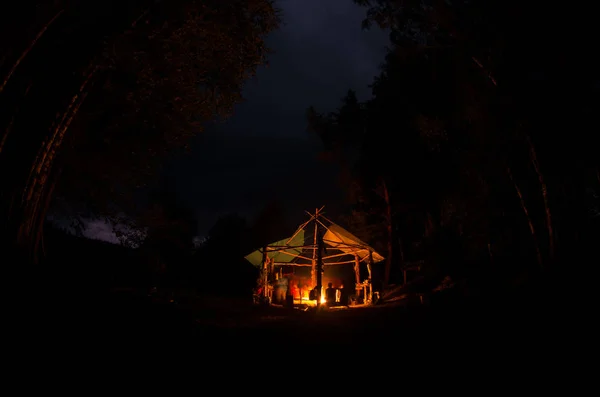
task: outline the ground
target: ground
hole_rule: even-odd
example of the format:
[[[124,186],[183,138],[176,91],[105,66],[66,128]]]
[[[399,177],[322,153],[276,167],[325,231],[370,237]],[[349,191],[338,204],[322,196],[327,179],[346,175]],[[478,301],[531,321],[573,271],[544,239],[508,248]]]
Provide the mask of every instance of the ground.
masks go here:
[[[525,344],[529,350],[539,342],[540,329],[549,338],[549,305],[540,305],[539,301],[503,300],[502,304],[480,299],[459,302],[439,300],[422,305],[405,306],[396,304],[335,310],[305,311],[251,305],[249,299],[218,298],[214,297],[183,298],[172,303],[168,301],[154,301],[132,293],[112,293],[109,304],[102,304],[88,331],[93,333],[98,343],[130,347],[140,344],[151,348],[177,346],[187,351],[201,351],[204,357],[234,357],[238,360],[258,360],[262,357],[282,357],[310,361],[311,356],[343,355],[377,361],[400,352],[406,360],[412,355],[422,355],[425,350],[437,350],[439,356],[443,351],[460,350],[494,349],[500,352],[506,348],[514,349]]]
[[[470,352],[485,352],[488,358],[511,352],[530,353],[539,349],[558,357],[560,345],[573,341],[563,336],[568,330],[567,311],[554,299],[534,294],[537,298],[517,296],[494,299],[482,297],[460,300],[441,297],[423,305],[417,304],[407,307],[396,304],[343,310],[304,311],[252,305],[251,298],[179,297],[172,303],[167,300],[151,300],[145,291],[130,290],[105,292],[80,288],[57,296],[40,297],[33,309],[20,312],[25,318],[20,323],[28,334],[38,343],[36,349],[54,349],[63,357],[72,352],[85,354],[84,360],[97,360],[97,354],[109,354],[114,358],[131,358],[133,354],[151,354],[159,364],[162,353],[213,363],[217,362],[240,365],[266,363],[270,366],[292,363],[305,367],[316,361],[322,366],[327,356],[337,357],[347,366],[386,366],[389,359],[407,363],[417,359],[437,360]]]

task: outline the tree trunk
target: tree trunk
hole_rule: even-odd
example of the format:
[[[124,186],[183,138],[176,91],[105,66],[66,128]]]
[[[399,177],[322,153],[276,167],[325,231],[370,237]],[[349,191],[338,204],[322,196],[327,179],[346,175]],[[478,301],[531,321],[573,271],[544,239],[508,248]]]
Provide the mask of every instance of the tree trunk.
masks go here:
[[[539,266],[542,267],[543,265],[542,258],[536,235],[535,229],[524,199],[520,189],[517,184],[512,175],[512,173],[509,167],[507,167],[507,172],[510,179],[515,189],[520,201],[521,207],[526,217],[531,233],[534,242],[534,246],[536,251],[536,255]]]
[[[392,213],[389,193],[386,181],[382,178],[381,182],[383,191],[383,197],[385,202],[386,210],[386,215],[385,213],[386,220],[387,242],[387,246],[388,254],[386,259],[384,277],[384,290],[388,287],[390,279],[392,261],[393,247],[393,240],[392,217]]]
[[[64,12],[64,9],[58,12],[47,24],[43,26],[36,36],[30,43],[30,45],[25,49],[21,55],[15,62],[10,70],[6,76],[3,80],[0,86],[0,92],[1,94],[10,79],[23,60],[29,53],[38,41],[43,35],[51,24]]]
[[[539,181],[541,189],[543,199],[546,218],[546,224],[548,233],[549,243],[549,258],[551,261],[554,257],[554,236],[552,222],[551,212],[549,206],[547,187],[545,182],[537,160],[536,150],[529,136],[526,133],[526,139],[529,146],[530,154],[530,158],[533,165]]]
[[[18,233],[17,243],[30,252],[35,263],[38,259],[37,250],[39,246],[39,235],[45,218],[49,200],[53,191],[53,186],[47,187],[47,181],[52,171],[54,160],[69,127],[86,97],[89,86],[98,68],[93,66],[76,93],[51,134],[42,144],[39,152],[32,165],[27,183],[24,189],[22,199],[22,216]]]

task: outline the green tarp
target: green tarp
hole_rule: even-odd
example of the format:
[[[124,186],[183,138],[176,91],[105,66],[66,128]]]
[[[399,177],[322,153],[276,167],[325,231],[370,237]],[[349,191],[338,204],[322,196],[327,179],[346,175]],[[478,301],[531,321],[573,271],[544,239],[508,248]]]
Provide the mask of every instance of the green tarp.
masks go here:
[[[291,247],[304,245],[304,230],[300,230],[292,240],[288,238],[269,244],[270,247],[279,246],[289,246]],[[276,262],[283,263],[288,263],[293,261],[296,258],[281,251],[268,251],[267,256]],[[257,267],[262,267],[263,255],[262,249],[259,249],[246,256],[244,258]],[[295,254],[299,254],[302,252],[302,248],[286,248],[284,251]]]

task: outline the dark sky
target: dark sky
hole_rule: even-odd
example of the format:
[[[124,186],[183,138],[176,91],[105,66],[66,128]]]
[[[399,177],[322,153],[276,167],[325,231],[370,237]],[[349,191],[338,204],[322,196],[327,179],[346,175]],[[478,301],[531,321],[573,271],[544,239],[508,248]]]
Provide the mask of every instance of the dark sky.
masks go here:
[[[194,142],[191,152],[175,161],[169,172],[181,197],[196,210],[199,220],[199,234],[204,235],[222,213],[236,212],[250,219],[273,198],[277,198],[290,214],[289,220],[294,223],[303,218],[303,210],[325,205],[333,210],[341,195],[334,168],[320,163],[316,157],[321,148],[319,140],[306,131],[305,109],[312,104],[320,111],[334,111],[349,88],[355,90],[361,100],[370,97],[370,84],[384,58],[388,35],[378,29],[363,32],[360,25],[366,11],[349,0],[281,0],[276,3],[283,13],[283,26],[269,37],[268,45],[276,52],[269,57],[269,68],[261,67],[255,79],[247,83],[244,93],[245,102],[236,107],[234,115],[224,123],[212,127]]]
[[[211,127],[193,142],[191,153],[177,157],[169,166],[167,173],[171,184],[187,205],[195,210],[199,221],[199,235],[204,236],[220,215],[235,212],[250,220],[273,199],[277,199],[286,212],[288,224],[293,228],[305,219],[304,211],[325,205],[328,214],[334,217],[336,206],[343,198],[334,166],[317,161],[317,156],[322,147],[317,137],[307,132],[305,110],[312,105],[324,112],[335,110],[348,89],[356,90],[359,99],[367,99],[371,92],[369,86],[384,59],[388,35],[380,30],[363,31],[360,26],[366,11],[349,0],[279,0],[276,5],[282,10],[283,26],[269,37],[268,45],[276,52],[269,57],[269,68],[259,68],[256,78],[248,82],[244,92],[245,102],[236,107],[234,115],[224,123]],[[100,220],[89,222],[85,235],[117,243],[116,237],[109,226]]]

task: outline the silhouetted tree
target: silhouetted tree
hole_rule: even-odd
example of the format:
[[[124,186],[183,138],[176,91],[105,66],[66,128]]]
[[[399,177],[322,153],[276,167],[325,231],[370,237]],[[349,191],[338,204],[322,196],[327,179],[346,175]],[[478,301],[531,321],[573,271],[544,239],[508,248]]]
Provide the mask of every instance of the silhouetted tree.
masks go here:
[[[252,251],[249,230],[245,219],[237,214],[229,214],[219,218],[208,234],[205,242],[194,256],[194,264],[195,284],[200,291],[232,296],[244,296],[249,297],[257,276],[257,270],[248,262],[243,257]]]
[[[0,74],[0,123],[2,130],[0,157],[3,185],[1,203],[3,222],[2,242],[16,243],[26,251],[35,252],[39,242],[41,226],[60,177],[66,178],[57,187],[63,197],[76,204],[93,204],[91,211],[127,210],[125,199],[133,188],[144,185],[165,154],[175,147],[182,147],[210,121],[223,118],[241,98],[241,85],[266,59],[268,51],[263,40],[278,24],[277,14],[270,0],[200,1],[189,0],[167,1],[56,1],[49,4],[26,1],[3,14]]]
[[[148,259],[156,274],[162,273],[164,281],[174,284],[184,282],[190,267],[190,259],[193,253],[193,240],[197,233],[197,220],[193,211],[177,197],[174,191],[166,186],[158,190],[151,192],[149,204],[135,223],[135,227],[143,229],[142,240],[139,245],[139,249]],[[128,233],[123,233],[122,238],[129,239]]]
[[[313,109],[308,112],[309,125],[322,139],[326,150],[340,153],[338,148],[350,145],[360,151],[352,172],[363,193],[355,205],[379,215],[368,220],[375,225],[385,226],[386,219],[391,219],[393,251],[408,250],[412,255],[438,252],[426,261],[441,272],[464,275],[494,264],[510,271],[542,266],[551,267],[560,255],[563,262],[581,255],[580,243],[588,243],[598,231],[578,208],[585,208],[582,192],[592,187],[592,181],[585,176],[596,169],[600,157],[591,153],[592,140],[583,124],[598,126],[591,109],[598,104],[596,99],[584,99],[600,88],[590,73],[597,62],[582,45],[590,35],[579,36],[585,26],[576,18],[572,31],[557,30],[550,19],[538,20],[539,7],[528,3],[483,1],[433,2],[383,0],[357,2],[368,7],[365,28],[375,24],[390,30],[392,45],[372,86],[373,99],[357,105],[345,100],[336,112],[323,116]],[[542,9],[562,20],[563,7],[548,4]],[[572,53],[575,47],[582,50],[585,65]],[[362,126],[361,140],[353,139],[356,124]],[[383,195],[382,182],[387,186],[389,206],[384,205]],[[361,116],[351,124],[343,121],[351,113]],[[570,132],[567,138],[563,133],[549,134],[556,129]],[[394,264],[400,262],[403,254],[392,258]],[[570,48],[570,40],[579,42]]]

